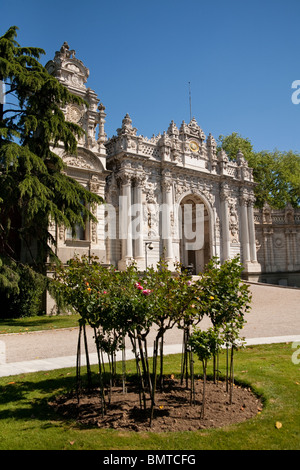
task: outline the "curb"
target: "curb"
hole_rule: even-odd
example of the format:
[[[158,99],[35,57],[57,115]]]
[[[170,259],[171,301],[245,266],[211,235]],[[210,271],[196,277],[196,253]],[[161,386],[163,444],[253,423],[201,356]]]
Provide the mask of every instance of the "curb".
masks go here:
[[[0,364],[0,377],[42,371],[46,371],[72,367],[76,367],[76,355],[69,356],[39,360]],[[300,337],[298,334],[293,336],[278,336],[272,337],[250,338],[245,340],[245,346],[252,345],[257,345],[279,343],[287,343],[300,342]],[[170,345],[165,345],[164,350],[165,354],[176,354],[182,352],[182,344],[172,344]],[[89,356],[90,364],[97,364],[98,362],[97,353],[91,353]],[[126,360],[135,358],[131,350],[127,349],[125,353]],[[86,359],[85,355],[81,355],[81,364],[86,366]],[[122,352],[120,350],[117,354],[117,360],[121,360],[122,356]],[[148,348],[149,356],[151,356],[153,352],[153,348]]]

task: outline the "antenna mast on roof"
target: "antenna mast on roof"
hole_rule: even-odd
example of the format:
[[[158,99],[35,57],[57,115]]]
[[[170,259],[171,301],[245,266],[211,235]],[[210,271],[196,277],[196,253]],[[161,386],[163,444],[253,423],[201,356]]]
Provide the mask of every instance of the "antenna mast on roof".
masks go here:
[[[192,115],[191,102],[191,89],[190,82],[188,82],[189,86],[189,99],[190,115],[190,120],[192,119]]]

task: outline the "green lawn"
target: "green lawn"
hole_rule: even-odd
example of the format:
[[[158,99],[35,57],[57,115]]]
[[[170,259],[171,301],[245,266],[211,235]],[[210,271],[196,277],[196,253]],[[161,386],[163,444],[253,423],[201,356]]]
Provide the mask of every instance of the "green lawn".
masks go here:
[[[48,402],[52,397],[64,392],[74,386],[75,369],[65,369],[0,378],[0,449],[15,450],[171,450],[300,450],[300,365],[292,362],[293,351],[291,344],[284,344],[250,346],[236,353],[235,364],[236,379],[252,386],[256,393],[261,394],[265,401],[263,411],[254,418],[246,422],[219,429],[200,430],[195,432],[167,432],[158,434],[151,432],[138,433],[114,430],[107,430],[78,427],[75,422],[65,422],[48,406]],[[180,354],[165,357],[165,373],[170,374],[180,372]],[[221,355],[221,365],[224,369],[224,355]],[[276,428],[276,422],[282,423],[280,428]],[[196,365],[200,373],[200,364]]]
[[[78,321],[81,316],[73,314],[75,315],[69,315],[47,316],[46,315],[40,316],[27,317],[12,319],[0,319],[0,334],[16,333],[20,333],[32,331],[36,331],[48,329],[55,329],[73,327],[78,326]]]

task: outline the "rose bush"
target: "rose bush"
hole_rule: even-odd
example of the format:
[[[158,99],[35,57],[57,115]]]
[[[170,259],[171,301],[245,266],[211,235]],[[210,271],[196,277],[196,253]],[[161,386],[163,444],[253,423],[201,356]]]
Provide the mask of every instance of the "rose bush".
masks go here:
[[[101,388],[102,392],[103,411],[106,407],[104,385],[106,380],[104,355],[109,356],[109,383],[112,388],[115,376],[115,361],[116,351],[125,349],[125,338],[129,338],[136,360],[137,373],[140,381],[140,406],[146,408],[146,395],[149,394],[151,401],[151,423],[155,402],[155,393],[157,386],[163,387],[163,353],[164,337],[167,331],[176,326],[183,330],[182,381],[184,376],[191,379],[191,390],[193,386],[193,353],[198,353],[195,347],[196,337],[200,338],[198,329],[192,332],[192,328],[200,324],[204,316],[208,316],[212,324],[211,337],[218,338],[218,343],[234,349],[238,346],[239,334],[245,322],[244,314],[250,309],[250,298],[248,286],[241,281],[242,266],[238,257],[221,264],[215,257],[210,261],[199,278],[195,280],[185,271],[181,272],[179,264],[172,273],[161,259],[156,268],[152,267],[143,272],[139,272],[134,264],[123,271],[117,271],[114,267],[101,265],[96,258],[76,257],[63,266],[57,267],[54,283],[56,294],[74,311],[80,314],[79,345],[81,333],[85,339],[86,324],[93,328],[97,347]],[[149,355],[147,339],[150,330],[155,332],[152,359],[152,371],[150,371]],[[126,379],[125,356],[123,356],[123,384]],[[86,355],[88,364],[88,352],[85,340]]]

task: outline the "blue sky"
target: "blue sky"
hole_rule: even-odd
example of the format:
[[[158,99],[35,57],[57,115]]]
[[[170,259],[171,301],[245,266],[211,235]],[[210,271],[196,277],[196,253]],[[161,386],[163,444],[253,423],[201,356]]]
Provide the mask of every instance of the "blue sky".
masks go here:
[[[300,37],[299,30],[300,0],[254,0],[250,1],[194,0],[138,0],[59,1],[15,0],[1,5],[1,35],[13,24],[19,27],[17,40],[21,45],[42,47],[47,53],[41,60],[43,64],[50,60],[65,40],[90,70],[90,75],[87,85],[94,90],[107,109],[106,132],[109,138],[115,133],[126,113],[130,115],[139,134],[150,137],[166,130],[173,119],[179,128],[183,120],[190,122],[189,81],[191,85],[192,114],[206,134],[212,133],[215,138],[235,132],[250,139],[255,150],[291,150],[300,152],[300,106],[292,103],[292,82],[300,79]]]

